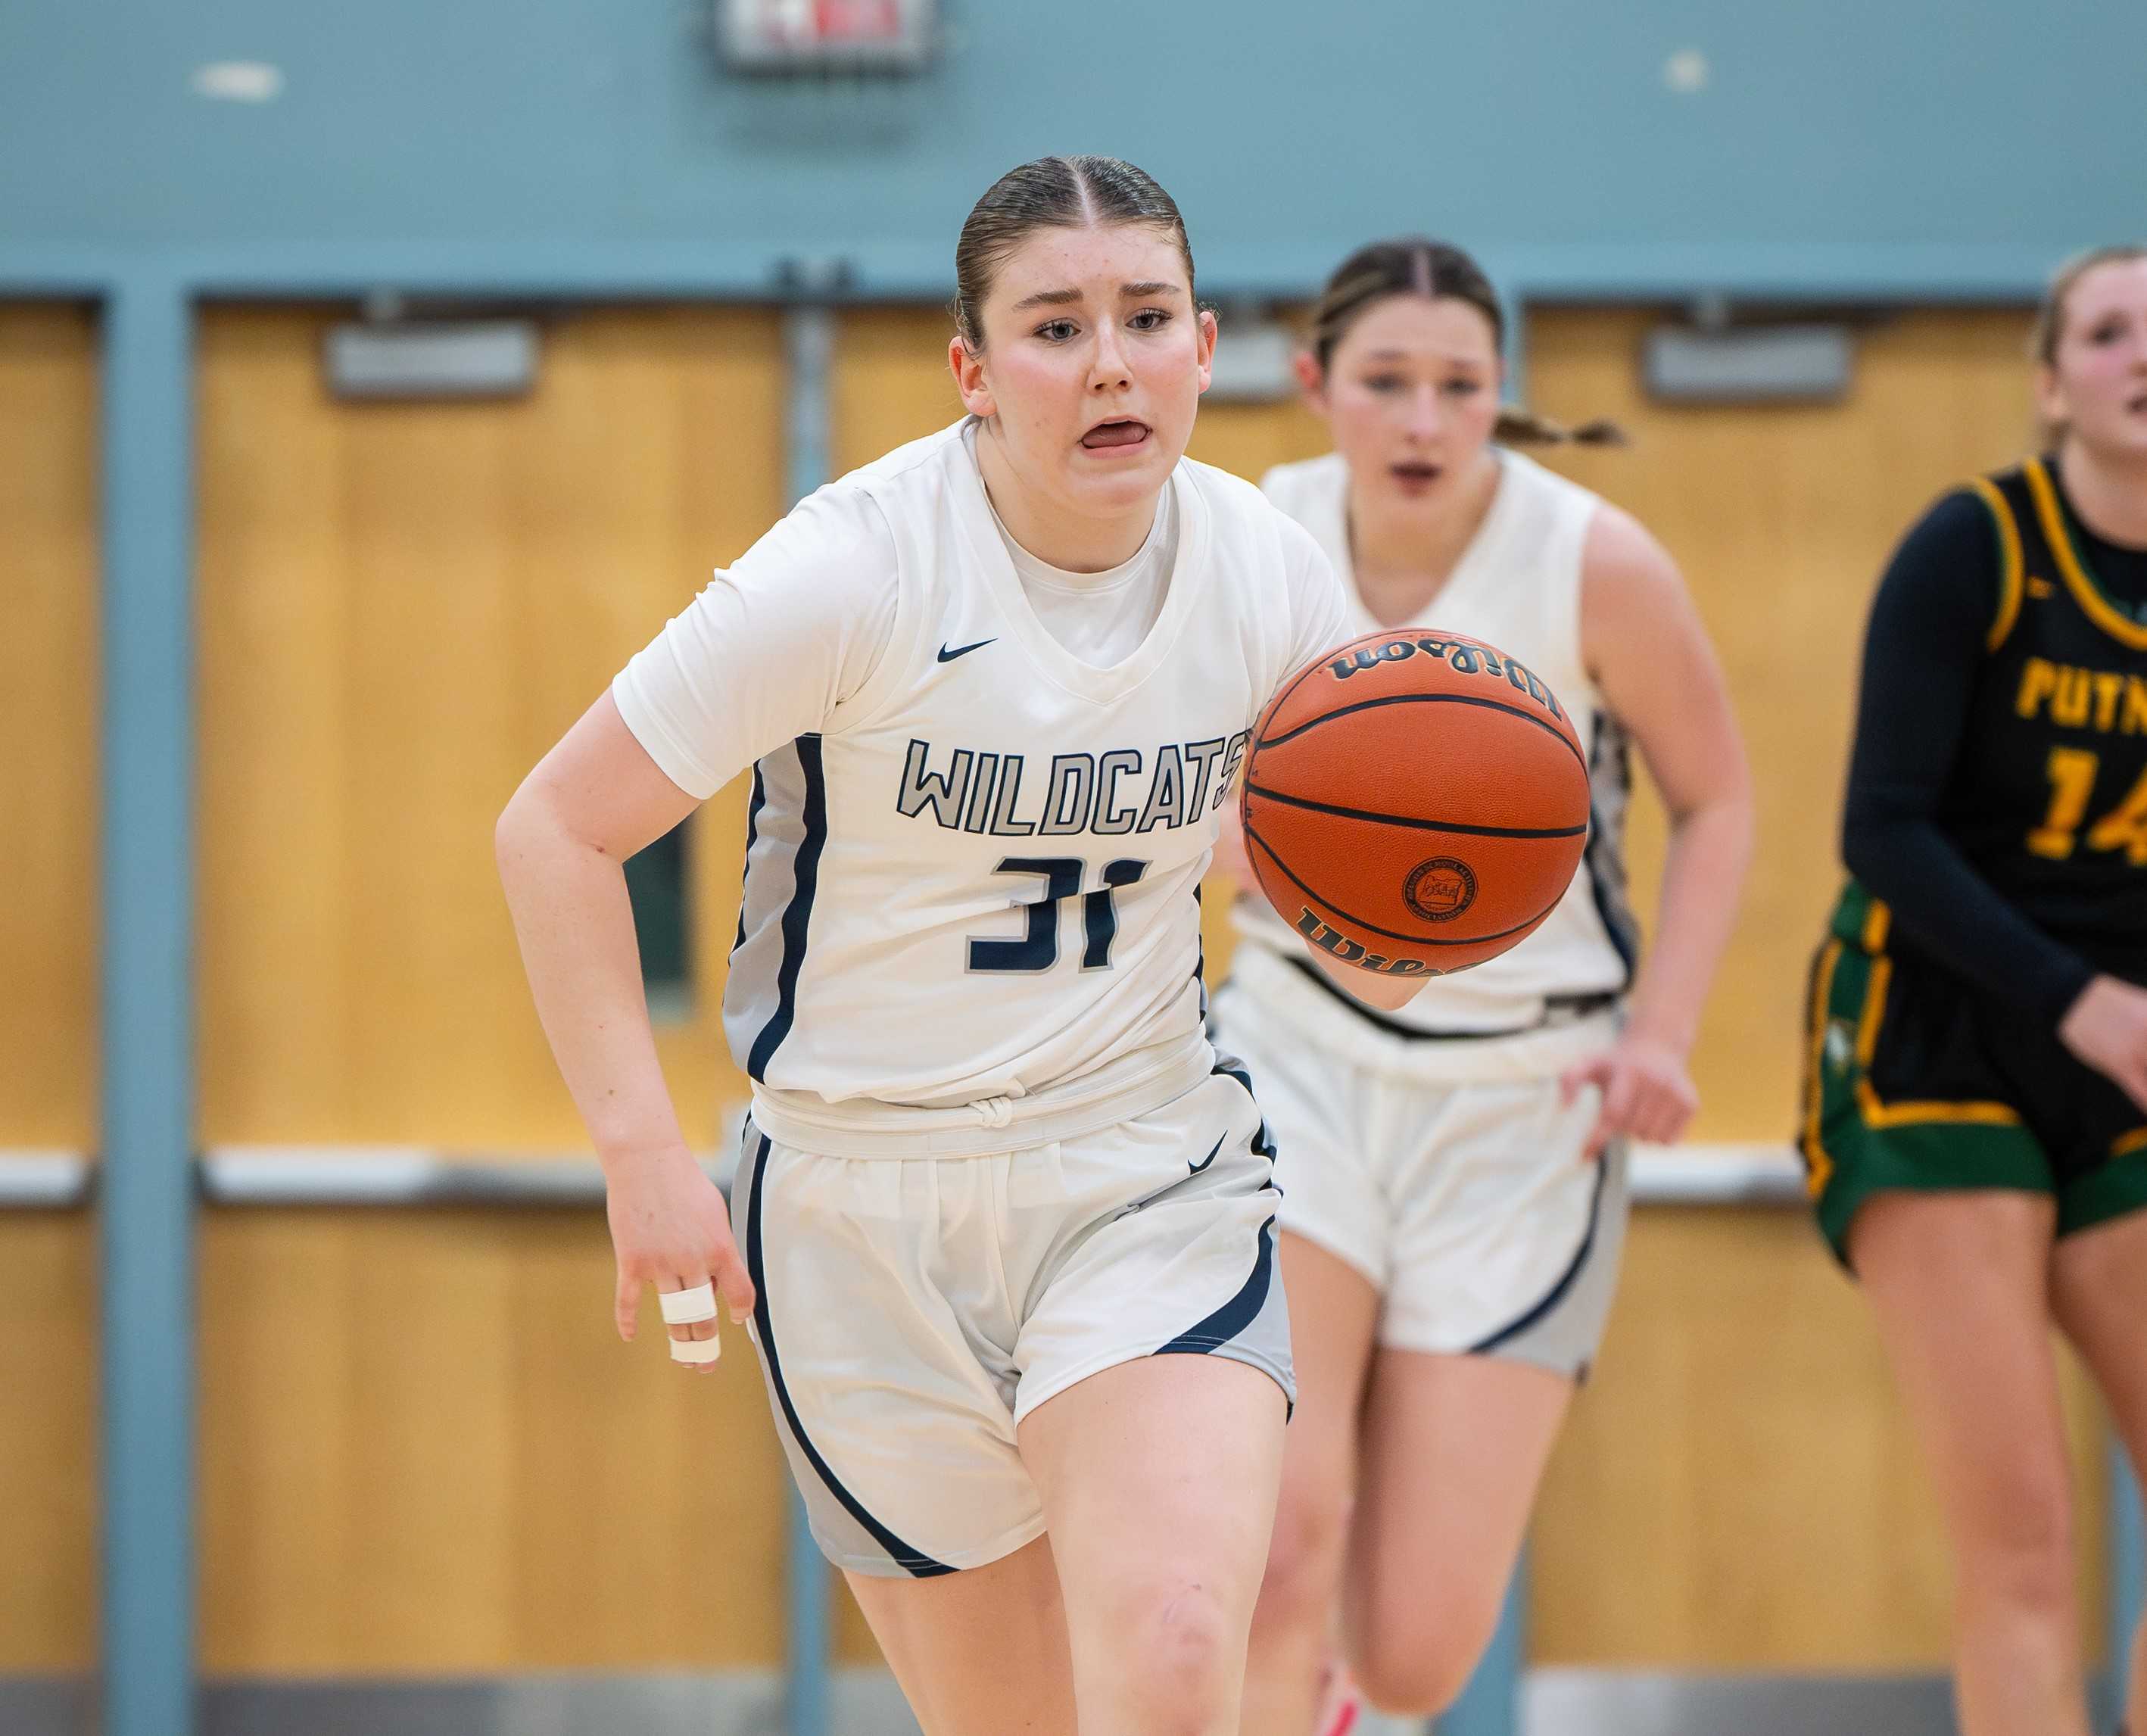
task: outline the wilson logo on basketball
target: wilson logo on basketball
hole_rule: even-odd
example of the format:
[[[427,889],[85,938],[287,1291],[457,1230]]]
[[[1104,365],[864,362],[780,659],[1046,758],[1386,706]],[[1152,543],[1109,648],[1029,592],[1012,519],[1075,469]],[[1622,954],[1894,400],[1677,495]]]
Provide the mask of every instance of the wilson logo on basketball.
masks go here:
[[[1564,715],[1554,696],[1539,678],[1518,662],[1482,643],[1459,637],[1422,636],[1413,638],[1396,638],[1380,643],[1374,635],[1349,647],[1327,662],[1329,673],[1339,681],[1384,665],[1403,662],[1420,654],[1445,661],[1456,673],[1502,682],[1539,703],[1555,718]]]
[[[1416,866],[1408,876],[1404,890],[1404,899],[1411,909],[1425,920],[1436,923],[1451,920],[1467,910],[1477,895],[1476,876],[1467,864],[1449,856],[1428,859]]]

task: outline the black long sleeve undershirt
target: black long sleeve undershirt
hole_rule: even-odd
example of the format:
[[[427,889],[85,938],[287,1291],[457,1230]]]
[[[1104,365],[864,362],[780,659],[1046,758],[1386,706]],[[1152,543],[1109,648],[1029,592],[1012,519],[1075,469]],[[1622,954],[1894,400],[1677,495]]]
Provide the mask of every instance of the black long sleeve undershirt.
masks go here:
[[[1893,556],[1874,600],[1867,634],[1842,836],[1843,861],[1864,886],[1893,908],[1895,923],[1910,938],[1964,977],[2053,1024],[2060,1020],[2095,973],[2087,960],[2033,924],[1984,880],[1935,821],[1940,798],[1954,770],[1972,693],[1999,600],[2000,558],[1996,528],[1980,499],[1964,491],[1943,498],[1910,532]]]

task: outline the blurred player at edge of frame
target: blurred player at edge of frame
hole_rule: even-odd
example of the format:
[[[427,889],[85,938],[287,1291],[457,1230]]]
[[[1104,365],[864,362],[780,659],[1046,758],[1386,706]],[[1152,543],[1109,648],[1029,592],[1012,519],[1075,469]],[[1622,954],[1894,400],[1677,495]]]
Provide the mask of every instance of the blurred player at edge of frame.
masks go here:
[[[1669,556],[1633,518],[1522,456],[1517,443],[1568,438],[1539,418],[1499,408],[1504,313],[1492,286],[1465,253],[1440,242],[1410,238],[1367,245],[1336,269],[1317,308],[1301,383],[1334,437],[1333,453],[1269,473],[1263,488],[1320,542],[1349,590],[1352,633],[1421,625],[1490,641],[1544,676],[1590,750],[1594,821],[1584,865],[1544,925],[1502,957],[1431,983],[1403,1009],[1387,1012],[1314,965],[1314,954],[1254,895],[1239,898],[1238,962],[1216,1004],[1217,1041],[1247,1056],[1278,1138],[1284,1268],[1304,1391],[1289,1437],[1277,1528],[1253,1633],[1243,1728],[1247,1736],[1339,1736],[1354,1718],[1357,1686],[1389,1711],[1434,1715],[1459,1695],[1493,1632],[1550,1446],[1602,1338],[1624,1238],[1627,1139],[1675,1140],[1696,1107],[1685,1062],[1739,898],[1754,823],[1745,758],[1714,651]],[[1665,799],[1672,823],[1659,935],[1639,967],[1621,861],[1629,743],[1638,746]]]
[[[2080,1352],[2138,1473],[2147,1456],[2147,246],[2098,248],[2059,272],[2039,315],[2032,350],[2044,454],[1964,484],[1930,507],[1894,553],[1873,602],[1841,840],[1849,881],[1812,969],[1803,1145],[1821,1229],[1864,1287],[1933,1476],[1955,1557],[1954,1692],[1964,1736],[2087,1736],[2069,1470],[2052,1327]],[[2147,1635],[2130,1646],[2129,1729],[2147,1730]]]

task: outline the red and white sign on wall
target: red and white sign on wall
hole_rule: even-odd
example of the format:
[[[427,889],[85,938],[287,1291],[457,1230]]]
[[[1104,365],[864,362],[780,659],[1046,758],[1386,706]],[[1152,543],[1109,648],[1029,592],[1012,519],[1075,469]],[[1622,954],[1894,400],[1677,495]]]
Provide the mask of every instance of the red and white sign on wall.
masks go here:
[[[769,73],[867,71],[897,73],[920,71],[928,63],[933,46],[934,0],[718,0],[718,31],[726,58],[740,70]]]

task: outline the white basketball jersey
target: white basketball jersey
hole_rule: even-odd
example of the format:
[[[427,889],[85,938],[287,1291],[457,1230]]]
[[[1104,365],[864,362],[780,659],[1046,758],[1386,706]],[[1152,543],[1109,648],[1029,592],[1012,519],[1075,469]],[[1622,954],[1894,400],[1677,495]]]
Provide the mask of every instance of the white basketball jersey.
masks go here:
[[[1132,655],[1110,668],[1080,663],[1043,628],[1022,591],[960,425],[901,449],[821,492],[868,496],[891,533],[893,628],[869,679],[827,711],[823,727],[759,758],[753,778],[743,907],[724,1001],[732,1051],[755,1083],[758,1121],[809,1149],[859,1154],[828,1132],[918,1123],[888,1108],[981,1109],[967,1127],[1003,1128],[1009,1108],[1035,1093],[1135,1090],[1148,1078],[1197,1082],[1214,1063],[1204,1036],[1197,889],[1256,713],[1296,663],[1339,638],[1344,600],[1316,548],[1246,483],[1189,461],[1174,473],[1178,553],[1159,616]]]
[[[1571,718],[1589,762],[1594,814],[1584,863],[1564,897],[1538,930],[1499,958],[1428,983],[1401,1011],[1379,1015],[1423,1032],[1520,1030],[1542,1023],[1551,1001],[1622,991],[1629,983],[1638,935],[1625,900],[1623,836],[1629,783],[1626,738],[1587,673],[1581,643],[1580,593],[1584,540],[1599,498],[1511,450],[1494,448],[1502,472],[1490,510],[1448,581],[1417,620],[1382,624],[1365,608],[1355,584],[1347,523],[1348,469],[1338,453],[1274,468],[1261,483],[1269,498],[1312,533],[1345,583],[1352,637],[1395,627],[1423,627],[1482,639],[1514,654],[1547,682]],[[1303,942],[1256,894],[1240,897],[1234,913],[1242,943],[1301,958]]]

